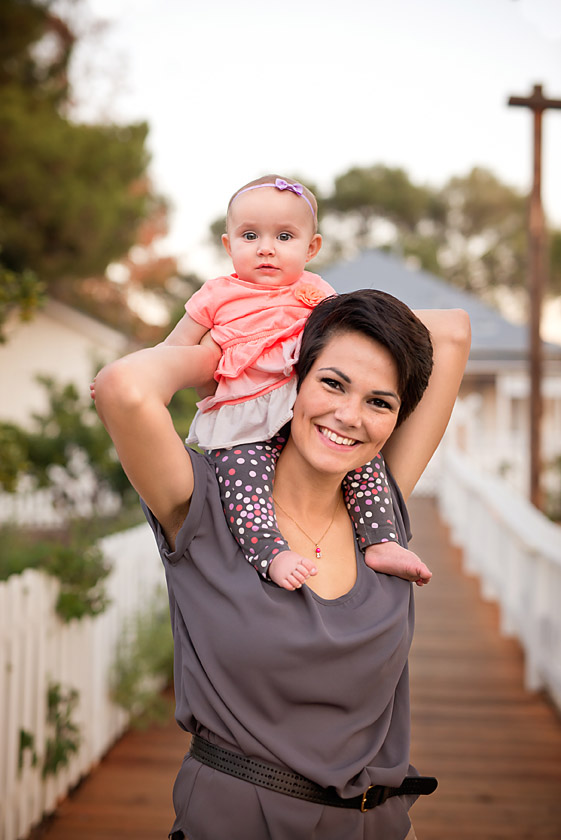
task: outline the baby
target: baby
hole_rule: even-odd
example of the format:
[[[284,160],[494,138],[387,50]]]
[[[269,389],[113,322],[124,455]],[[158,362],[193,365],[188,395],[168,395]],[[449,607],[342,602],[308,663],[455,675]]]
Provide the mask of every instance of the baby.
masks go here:
[[[314,561],[292,552],[277,527],[273,497],[275,462],[285,442],[282,429],[290,421],[296,392],[295,370],[301,336],[307,316],[321,300],[336,293],[320,276],[304,270],[306,264],[318,254],[323,240],[317,231],[317,200],[308,189],[290,179],[267,175],[240,188],[228,202],[227,231],[221,239],[236,272],[210,280],[186,303],[186,314],[163,343],[185,348],[186,380],[195,379],[196,358],[190,352],[208,331],[222,352],[215,374],[216,392],[200,401],[186,442],[199,444],[214,460],[228,525],[249,561],[263,577],[290,591],[297,588],[317,571]],[[394,524],[393,509],[381,453],[373,461],[348,475],[343,483],[344,497],[368,566],[377,571],[398,576],[422,585],[433,575],[416,555],[398,545]],[[305,534],[320,560],[322,536]]]

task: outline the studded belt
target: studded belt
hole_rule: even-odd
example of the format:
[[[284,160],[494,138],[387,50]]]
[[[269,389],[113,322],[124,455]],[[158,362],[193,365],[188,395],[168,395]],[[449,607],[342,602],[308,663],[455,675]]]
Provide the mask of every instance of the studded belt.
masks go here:
[[[357,809],[364,812],[382,804],[390,797],[404,795],[425,795],[433,793],[438,783],[435,777],[407,776],[399,787],[372,785],[361,794],[350,798],[341,798],[333,787],[323,787],[298,774],[230,751],[211,743],[197,735],[193,735],[189,753],[198,761],[212,768],[259,786],[267,788],[290,796],[320,804],[343,808]]]

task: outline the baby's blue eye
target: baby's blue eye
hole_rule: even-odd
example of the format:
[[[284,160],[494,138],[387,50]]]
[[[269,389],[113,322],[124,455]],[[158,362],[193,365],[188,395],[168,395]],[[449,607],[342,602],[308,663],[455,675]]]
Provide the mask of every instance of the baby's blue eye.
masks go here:
[[[288,241],[292,239],[292,235],[288,233],[284,232],[280,234],[279,234],[278,238],[279,240],[284,242]]]
[[[254,241],[257,237],[257,236],[253,231],[249,231],[244,233],[242,238],[248,241]]]

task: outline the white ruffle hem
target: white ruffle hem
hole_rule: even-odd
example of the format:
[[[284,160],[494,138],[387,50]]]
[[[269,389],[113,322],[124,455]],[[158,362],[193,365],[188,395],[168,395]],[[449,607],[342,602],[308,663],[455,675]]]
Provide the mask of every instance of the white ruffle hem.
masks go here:
[[[290,380],[281,386],[263,395],[232,405],[222,405],[220,409],[203,412],[198,411],[193,420],[186,440],[186,444],[197,444],[204,450],[227,448],[243,443],[253,443],[270,439],[292,418],[294,401],[296,397],[296,377],[293,376]]]

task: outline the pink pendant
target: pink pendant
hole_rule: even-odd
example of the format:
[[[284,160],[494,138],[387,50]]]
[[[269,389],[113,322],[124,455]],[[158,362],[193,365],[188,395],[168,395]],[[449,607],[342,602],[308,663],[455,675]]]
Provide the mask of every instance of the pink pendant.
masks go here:
[[[316,559],[320,559],[322,555],[321,553],[321,549],[318,544],[317,546],[316,544],[315,549]]]

